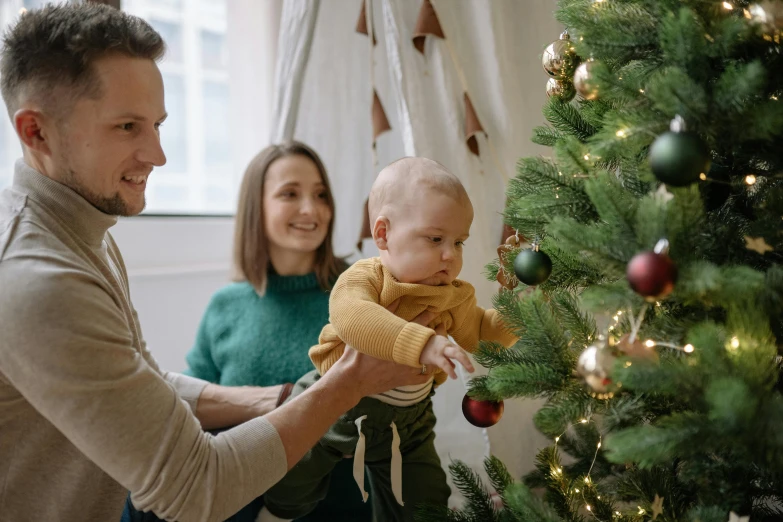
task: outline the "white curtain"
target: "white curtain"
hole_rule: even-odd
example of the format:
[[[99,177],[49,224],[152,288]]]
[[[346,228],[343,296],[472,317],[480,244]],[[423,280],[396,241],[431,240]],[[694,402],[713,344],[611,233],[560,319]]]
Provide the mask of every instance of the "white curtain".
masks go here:
[[[516,162],[520,157],[544,152],[528,141],[533,127],[544,122],[540,110],[546,100],[544,89],[547,78],[540,65],[541,50],[562,31],[552,16],[555,0],[474,0],[468,1],[432,0],[448,42],[428,36],[422,56],[411,42],[421,2],[417,0],[371,0],[377,44],[373,53],[375,86],[393,129],[377,138],[377,164],[373,163],[370,111],[372,97],[369,38],[354,31],[362,0],[332,2],[319,11],[300,94],[294,136],[312,145],[321,154],[329,170],[337,202],[336,251],[356,257],[355,246],[361,226],[363,204],[377,171],[393,160],[406,155],[426,156],[442,163],[460,177],[470,194],[476,212],[461,277],[475,284],[480,305],[488,307],[499,285],[486,281],[482,268],[495,257],[501,234],[505,193],[505,176],[514,176]],[[548,442],[535,431],[531,417],[539,405],[533,401],[512,400],[506,402],[506,413],[498,425],[483,431],[468,424],[461,412],[461,402],[466,389],[464,380],[448,382],[439,388],[435,397],[437,446],[445,468],[454,457],[479,470],[488,451],[502,459],[517,478],[533,468],[536,450]],[[478,136],[480,156],[473,155],[465,145],[463,87],[458,71],[462,71],[469,95],[492,147],[482,135]],[[285,46],[297,46],[302,34],[292,34],[290,41],[281,33],[279,57],[286,56]],[[360,255],[375,255],[371,246]]]

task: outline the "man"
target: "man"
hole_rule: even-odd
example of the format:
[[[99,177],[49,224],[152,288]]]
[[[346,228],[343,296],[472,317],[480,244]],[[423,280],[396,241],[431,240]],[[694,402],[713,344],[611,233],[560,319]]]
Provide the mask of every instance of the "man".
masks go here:
[[[118,521],[128,489],[136,506],[170,520],[223,520],[278,481],[340,416],[363,396],[427,380],[414,369],[362,356],[350,349],[320,382],[298,398],[262,417],[266,396],[257,388],[228,389],[160,370],[146,348],[130,298],[125,268],[119,251],[108,231],[118,217],[138,214],[145,206],[144,190],[152,169],[165,163],[158,130],[166,116],[161,75],[156,64],[165,49],[160,36],[144,21],[100,4],[56,6],[26,13],[6,35],[0,66],[3,98],[23,148],[23,159],[17,161],[13,186],[0,193],[0,521]],[[240,424],[214,438],[201,429]]]

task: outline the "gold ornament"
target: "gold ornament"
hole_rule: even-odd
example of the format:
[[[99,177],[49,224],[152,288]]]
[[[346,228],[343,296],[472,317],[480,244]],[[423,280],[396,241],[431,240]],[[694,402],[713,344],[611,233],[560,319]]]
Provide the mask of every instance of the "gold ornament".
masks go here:
[[[551,76],[557,78],[564,78],[569,77],[577,60],[574,49],[567,31],[565,31],[560,35],[560,39],[550,44],[545,50],[542,56],[542,64],[545,71]]]
[[[577,364],[577,371],[579,375],[583,377],[585,381],[592,390],[599,393],[611,392],[614,388],[614,384],[610,376],[614,362],[616,358],[611,349],[607,344],[605,339],[601,338],[597,343],[587,347],[580,355]]]
[[[555,78],[551,78],[547,81],[546,88],[546,93],[549,98],[556,98],[564,102],[567,102],[573,99],[576,93],[573,85],[569,80],[565,79],[559,80]]]
[[[663,501],[665,497],[660,497],[657,492],[651,505],[652,516],[652,520],[655,521],[658,516],[662,514],[663,510]]]
[[[762,255],[769,251],[770,252],[775,249],[766,243],[764,237],[760,237],[756,238],[749,236],[744,236],[746,244],[746,248],[754,251]]]
[[[577,67],[573,77],[573,84],[577,93],[586,100],[594,100],[598,98],[599,94],[599,90],[597,82],[594,75],[594,68],[597,62],[591,58]]]
[[[760,29],[763,34],[769,37],[780,37],[783,27],[783,2],[769,0],[765,0],[749,5],[744,12],[745,17]]]

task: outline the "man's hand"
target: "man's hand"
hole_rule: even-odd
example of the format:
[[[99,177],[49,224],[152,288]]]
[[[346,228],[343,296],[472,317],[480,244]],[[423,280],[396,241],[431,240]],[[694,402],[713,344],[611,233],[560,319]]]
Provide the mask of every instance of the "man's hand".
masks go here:
[[[449,375],[452,379],[456,379],[455,364],[451,361],[455,360],[462,364],[468,372],[473,372],[474,368],[468,356],[459,346],[452,342],[446,337],[442,335],[436,335],[431,337],[425,346],[420,357],[420,362],[425,365],[439,367]]]
[[[346,345],[343,356],[331,367],[325,376],[328,376],[334,372],[342,375],[341,379],[346,379],[350,382],[356,401],[366,396],[384,392],[397,387],[424,383],[429,379],[430,375],[422,375],[420,369],[379,359],[359,352]],[[437,316],[434,312],[424,311],[411,321],[426,326]],[[391,303],[387,309],[393,313],[399,305],[399,299]]]

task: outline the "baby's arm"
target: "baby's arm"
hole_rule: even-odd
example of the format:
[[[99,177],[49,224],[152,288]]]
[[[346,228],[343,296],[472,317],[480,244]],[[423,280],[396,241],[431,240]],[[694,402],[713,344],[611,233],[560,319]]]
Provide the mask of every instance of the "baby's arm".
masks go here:
[[[468,351],[472,353],[476,351],[480,340],[497,342],[508,348],[519,339],[503,322],[496,310],[492,309],[484,309],[478,305],[474,296],[463,305],[453,310],[453,325],[450,333],[459,344]]]
[[[359,261],[342,274],[333,288],[330,298],[330,321],[336,330],[341,340],[361,352],[382,359],[392,361],[414,367],[420,366],[419,359],[425,345],[435,334],[434,330],[412,322],[408,322],[385,309],[379,302],[380,292],[382,285],[381,275],[368,263]]]

